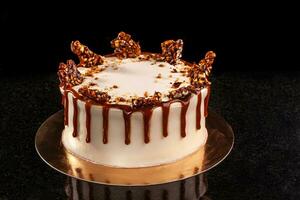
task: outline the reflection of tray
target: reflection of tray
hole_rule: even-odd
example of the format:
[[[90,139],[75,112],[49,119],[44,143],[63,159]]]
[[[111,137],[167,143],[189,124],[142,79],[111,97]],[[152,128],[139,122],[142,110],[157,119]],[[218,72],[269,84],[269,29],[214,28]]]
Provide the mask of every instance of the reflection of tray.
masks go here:
[[[56,170],[66,175],[79,179],[96,183],[111,185],[151,185],[171,182],[184,179],[207,171],[218,164],[228,155],[232,148],[234,140],[234,135],[230,126],[226,123],[224,119],[213,112],[210,111],[206,121],[208,132],[208,139],[206,145],[193,154],[173,163],[150,167],[138,168],[116,168],[94,164],[76,157],[66,151],[61,144],[61,133],[63,129],[63,112],[59,111],[47,119],[41,126],[37,132],[35,140],[36,149],[41,158],[49,165]]]

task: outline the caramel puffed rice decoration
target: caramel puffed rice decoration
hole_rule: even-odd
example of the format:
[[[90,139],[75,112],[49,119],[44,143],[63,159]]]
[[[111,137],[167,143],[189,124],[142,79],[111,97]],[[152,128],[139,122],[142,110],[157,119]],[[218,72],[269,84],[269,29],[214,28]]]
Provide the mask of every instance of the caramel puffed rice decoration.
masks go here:
[[[171,64],[176,64],[181,57],[182,55],[183,45],[183,41],[180,39],[176,40],[178,41],[170,40],[168,40],[162,43],[161,42],[162,54],[163,60]]]
[[[103,60],[101,56],[93,52],[86,46],[82,44],[77,40],[78,41],[72,41],[71,44],[71,51],[77,55],[79,59],[80,63],[79,62],[79,67],[90,67],[98,65],[101,65],[103,62]]]
[[[208,51],[210,52],[207,52],[204,59],[200,60],[199,64],[193,64],[188,73],[189,78],[190,76],[191,84],[196,87],[200,87],[205,85],[209,85],[211,84],[208,78],[210,74],[212,69],[212,65],[216,56],[216,54],[212,51]]]
[[[168,95],[168,97],[170,100],[175,99],[183,99],[190,95],[191,95],[192,91],[188,89],[190,88],[186,87],[182,87],[180,88],[179,88],[175,90],[170,91]]]
[[[212,51],[208,51],[206,54],[204,59],[200,60],[199,64],[200,68],[202,68],[208,78],[209,74],[210,75],[212,69],[212,65],[216,56],[216,54]]]
[[[127,34],[124,32],[120,32],[117,36],[118,37],[111,41],[111,46],[115,49],[114,52],[117,57],[122,58],[134,58],[139,56],[140,54],[141,56],[141,49],[139,43],[134,41],[135,40],[131,39],[131,35]]]
[[[59,64],[59,68],[57,73],[61,84],[65,86],[74,86],[79,84],[83,82],[83,77],[82,77],[80,72],[79,72],[75,63],[73,60],[69,60],[65,63],[61,63]]]
[[[107,102],[111,98],[108,94],[107,92],[102,92],[97,89],[91,89],[87,87],[89,86],[84,86],[80,88],[79,88],[78,92],[84,96],[98,103],[103,103]]]
[[[143,97],[133,98],[132,101],[132,105],[134,109],[142,108],[150,106],[158,105],[161,102],[162,96],[163,95],[159,92],[155,92],[154,94],[148,97]]]

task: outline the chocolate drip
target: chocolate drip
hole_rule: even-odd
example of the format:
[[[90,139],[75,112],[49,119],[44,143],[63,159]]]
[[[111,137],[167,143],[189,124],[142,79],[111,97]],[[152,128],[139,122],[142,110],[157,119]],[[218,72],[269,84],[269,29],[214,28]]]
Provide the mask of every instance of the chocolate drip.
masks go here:
[[[163,125],[162,123],[163,127],[163,136],[166,137],[168,136],[168,122],[169,114],[170,106],[170,102],[163,102],[161,108],[162,106],[163,121],[162,119]]]
[[[63,97],[64,101],[64,124],[67,125],[68,125],[68,109],[69,105],[67,104],[69,104],[68,97],[68,92],[66,91],[64,91],[64,96],[63,94],[64,98]]]
[[[109,118],[108,113],[109,115],[109,107],[105,106],[103,106],[102,109],[103,126],[103,143],[106,144],[108,143],[108,130]]]
[[[110,108],[117,108],[122,110],[125,126],[125,144],[128,145],[131,143],[131,115],[133,112],[140,111],[143,113],[144,129],[144,142],[149,144],[150,140],[150,136],[149,132],[150,128],[150,122],[153,112],[153,108],[145,108],[137,110],[133,109],[131,106],[125,105],[104,104],[102,112],[103,122],[103,143],[106,144],[108,143],[108,129],[109,119],[108,114]],[[158,105],[162,108],[162,118],[163,136],[166,137],[168,136],[168,125],[170,106],[173,103],[178,102],[182,105],[180,117],[181,122],[180,125],[181,137],[186,137],[186,116],[187,110],[189,106],[191,95],[185,99],[175,99],[168,102],[163,102]],[[73,124],[74,129],[73,132],[73,136],[76,137],[78,133],[78,115],[78,107],[77,103],[78,99],[85,101],[74,89],[70,88],[64,90],[65,108],[64,112],[65,120],[65,125],[68,125],[68,98],[67,93],[70,92],[74,95],[73,102],[74,109]],[[201,104],[202,96],[201,91],[197,94],[196,121],[196,128],[199,129],[201,128]],[[90,108],[93,103],[89,102],[86,105],[86,125],[87,133],[86,142],[90,142],[91,138],[90,133],[90,129],[91,117]],[[207,87],[207,94],[204,100],[204,115],[207,116],[208,112],[208,104],[210,93],[210,87]]]
[[[123,115],[125,126],[125,144],[128,145],[129,145],[131,141],[130,140],[130,136],[131,136],[130,132],[131,126],[131,117],[132,111],[130,110],[124,109],[123,111]]]
[[[111,200],[110,196],[111,192],[110,193],[110,188],[106,186],[104,189],[105,196],[105,200]]]
[[[181,101],[182,108],[181,109],[181,136],[184,137],[186,136],[186,114],[189,104],[189,99],[186,101]]]
[[[86,142],[89,143],[91,139],[90,129],[91,123],[91,105],[90,103],[86,103],[85,105],[86,119],[86,129],[87,133],[86,138]]]
[[[180,182],[180,200],[184,200],[185,198],[185,182],[187,181],[183,180]]]
[[[165,200],[169,200],[169,195],[167,190],[163,190],[162,199]]]
[[[132,192],[131,191],[127,191],[126,194],[126,200],[132,200]]]
[[[150,135],[149,131],[150,127],[150,120],[152,115],[152,111],[153,112],[151,108],[147,109],[146,109],[142,111],[143,115],[144,125],[144,141],[146,144],[150,142]]]
[[[145,190],[144,193],[144,200],[151,200],[151,194],[150,190]]]
[[[196,115],[196,129],[201,129],[201,106],[202,96],[201,91],[197,96],[197,100]]]
[[[210,95],[210,87],[207,87],[207,93],[204,103],[205,108],[204,109],[204,116],[207,117],[208,115],[208,106]]]
[[[78,133],[78,109],[77,100],[78,100],[77,98],[73,98],[73,107],[74,111],[73,120],[73,137],[76,137]]]

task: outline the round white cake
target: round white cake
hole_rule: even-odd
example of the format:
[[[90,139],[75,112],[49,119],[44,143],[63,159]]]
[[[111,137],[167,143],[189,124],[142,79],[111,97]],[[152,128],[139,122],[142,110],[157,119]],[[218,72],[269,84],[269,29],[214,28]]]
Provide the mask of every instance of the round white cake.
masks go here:
[[[94,163],[116,167],[128,168],[154,166],[176,161],[194,152],[206,143],[207,137],[207,131],[205,125],[205,120],[210,90],[210,84],[207,79],[214,56],[214,52],[209,52],[204,59],[200,61],[199,65],[185,62],[179,59],[178,52],[182,48],[175,51],[174,60],[167,59],[166,53],[158,54],[141,53],[131,45],[129,49],[120,52],[115,44],[115,54],[108,56],[100,56],[92,52],[85,46],[76,41],[72,45],[72,51],[79,56],[80,63],[76,65],[73,61],[69,61],[65,64],[61,63],[59,70],[60,88],[63,98],[65,121],[65,127],[62,134],[62,143],[67,150],[76,156]],[[183,46],[179,40],[171,44]],[[114,44],[120,40],[120,33]],[[169,56],[173,52],[169,49]],[[131,52],[138,52],[132,56]],[[201,67],[201,62],[206,65]]]

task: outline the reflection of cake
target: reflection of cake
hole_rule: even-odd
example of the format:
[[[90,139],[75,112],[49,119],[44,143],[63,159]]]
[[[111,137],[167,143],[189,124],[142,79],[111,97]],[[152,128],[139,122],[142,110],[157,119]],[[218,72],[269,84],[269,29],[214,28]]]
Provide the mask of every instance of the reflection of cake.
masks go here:
[[[75,64],[72,60],[60,64],[58,74],[61,82],[60,87],[63,97],[62,102],[64,106],[65,126],[62,136],[62,143],[67,150],[77,156],[95,163],[118,167],[140,167],[157,165],[175,161],[189,155],[205,144],[207,136],[205,124],[210,87],[208,79],[215,56],[213,52],[208,52],[198,64],[191,64],[180,60],[183,43],[181,40],[174,41],[170,40],[162,42],[162,54],[142,53],[139,44],[133,41],[129,35],[121,32],[116,39],[112,41],[112,45],[115,49],[114,54],[107,56],[99,56],[77,41],[71,43],[71,49],[79,58],[79,64]]]
[[[210,198],[205,198],[204,195],[207,190],[207,181],[206,174],[201,174],[185,180],[177,181],[165,184],[146,186],[132,187],[112,186],[97,184],[79,180],[75,178],[68,177],[65,186],[66,193],[69,199],[85,199],[89,200],[96,199],[103,200],[101,199],[112,200],[120,200],[124,199],[133,200],[181,200],[185,199],[186,200],[209,200]],[[80,170],[79,169],[77,173],[80,174]]]

